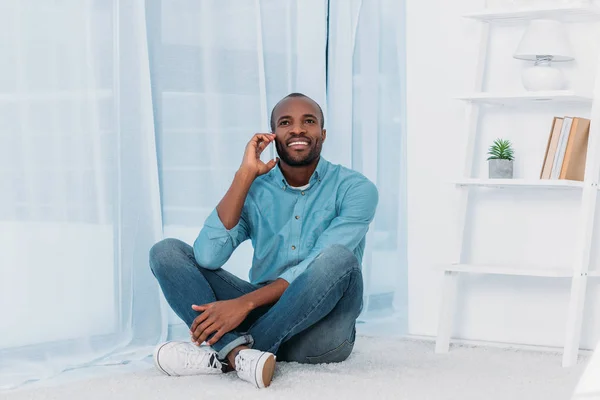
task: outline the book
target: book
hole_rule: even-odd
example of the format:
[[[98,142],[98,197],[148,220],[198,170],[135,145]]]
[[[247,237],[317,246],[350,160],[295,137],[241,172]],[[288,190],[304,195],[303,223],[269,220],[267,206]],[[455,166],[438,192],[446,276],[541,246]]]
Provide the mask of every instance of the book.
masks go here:
[[[559,179],[582,181],[584,180],[590,124],[591,120],[584,118],[577,118],[573,120],[565,150],[560,172]]]
[[[565,154],[566,147],[567,145],[571,130],[571,126],[573,121],[573,117],[564,117],[559,140],[556,153],[553,164],[551,174],[551,179],[559,179]]]
[[[553,166],[559,139],[563,123],[563,117],[554,117],[547,144],[546,151],[540,174],[540,179],[549,179],[551,175],[552,167]]]

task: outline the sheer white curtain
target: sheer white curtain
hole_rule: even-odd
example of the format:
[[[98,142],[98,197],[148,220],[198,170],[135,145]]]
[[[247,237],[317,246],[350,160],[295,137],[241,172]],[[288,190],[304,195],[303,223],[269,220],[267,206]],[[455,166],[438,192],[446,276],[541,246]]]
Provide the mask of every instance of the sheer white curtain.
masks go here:
[[[51,377],[71,368],[95,364],[118,363],[148,355],[149,348],[165,337],[166,317],[158,288],[148,267],[148,250],[161,236],[162,227],[143,0],[66,0],[2,0],[0,4],[0,219],[0,388],[10,388],[25,382]]]
[[[148,21],[152,77],[165,229],[165,236],[178,238],[192,244],[205,219],[224,194],[240,164],[245,146],[254,133],[269,132],[269,112],[278,100],[291,92],[298,91],[312,97],[325,108],[326,34],[327,0],[178,0],[148,0]],[[251,243],[246,241],[224,267],[246,280],[252,254]],[[171,312],[171,324],[180,326],[182,337],[189,337],[179,319]],[[274,151],[264,158],[274,156]]]
[[[329,116],[328,147],[324,154],[332,160],[351,167],[363,173],[378,186],[380,197],[377,213],[368,235],[363,267],[365,283],[365,306],[361,321],[369,321],[386,317],[395,317],[400,323],[397,329],[406,330],[407,316],[406,209],[405,183],[406,171],[405,119],[404,0],[330,0],[329,17],[327,92]]]

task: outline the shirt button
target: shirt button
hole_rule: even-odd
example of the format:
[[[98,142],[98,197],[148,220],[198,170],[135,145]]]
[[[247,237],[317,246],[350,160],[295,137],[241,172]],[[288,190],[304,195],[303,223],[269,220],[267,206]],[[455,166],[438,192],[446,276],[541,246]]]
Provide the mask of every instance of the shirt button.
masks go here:
[[[296,221],[297,220],[300,218],[297,214],[295,217]]]
[[[301,193],[304,197],[305,193],[303,190]]]
[[[291,247],[292,250],[295,250],[296,248],[293,244]]]

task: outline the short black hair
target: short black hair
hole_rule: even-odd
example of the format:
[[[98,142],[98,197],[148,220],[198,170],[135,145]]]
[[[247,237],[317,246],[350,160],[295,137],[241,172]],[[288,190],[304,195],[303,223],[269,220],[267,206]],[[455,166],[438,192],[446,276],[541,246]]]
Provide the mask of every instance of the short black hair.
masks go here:
[[[321,107],[318,103],[308,96],[302,93],[295,92],[289,94],[280,100],[273,108],[271,112],[270,122],[271,128],[271,132],[274,132],[276,127],[275,128],[274,112],[278,105],[283,101],[288,98],[302,97],[310,100],[316,104],[319,110],[320,124],[321,129],[325,128],[324,127],[324,115]]]

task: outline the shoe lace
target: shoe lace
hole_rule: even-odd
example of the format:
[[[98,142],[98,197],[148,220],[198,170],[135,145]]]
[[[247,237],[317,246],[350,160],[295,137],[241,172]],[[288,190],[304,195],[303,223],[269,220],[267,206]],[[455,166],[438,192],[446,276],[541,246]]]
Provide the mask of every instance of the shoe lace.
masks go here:
[[[186,367],[199,369],[200,368],[213,368],[217,369],[221,368],[220,363],[215,354],[199,350],[194,351],[186,351]]]
[[[236,359],[236,370],[241,373],[246,373],[250,371],[252,367],[253,363],[253,359],[246,358],[241,355]]]

